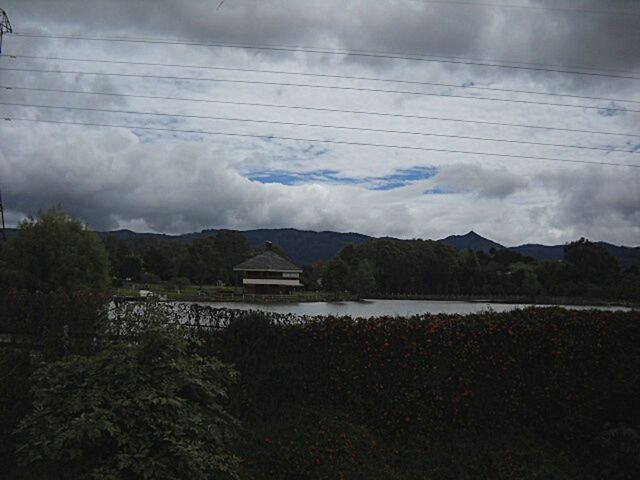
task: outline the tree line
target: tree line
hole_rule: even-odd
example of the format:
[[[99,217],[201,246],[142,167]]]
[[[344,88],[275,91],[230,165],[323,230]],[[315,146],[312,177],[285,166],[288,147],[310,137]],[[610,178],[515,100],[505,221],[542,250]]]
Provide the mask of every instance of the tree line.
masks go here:
[[[53,208],[23,222],[19,225],[16,236],[8,245],[0,246],[0,286],[4,286],[45,292],[61,289],[69,291],[87,290],[104,291],[127,280],[148,283],[171,282],[177,284],[233,284],[235,279],[233,267],[247,258],[253,253],[245,237],[239,232],[223,230],[212,236],[195,239],[190,243],[152,239],[121,239],[110,235],[103,241],[81,221],[66,214],[60,208]]]
[[[640,299],[640,268],[636,265],[622,270],[616,259],[601,245],[582,239],[565,245],[563,261],[539,261],[507,249],[492,249],[488,252],[467,250],[459,251],[438,241],[378,239],[359,245],[348,245],[326,264],[317,264],[307,269],[307,278],[326,289],[334,291],[347,291],[361,295],[379,294],[430,295],[448,294],[510,296],[552,296]]]
[[[235,231],[221,230],[214,235],[195,239],[190,243],[169,240],[147,239],[120,239],[114,236],[108,236],[104,241],[112,274],[116,280],[129,280],[150,283],[171,282],[181,284],[220,284],[231,285],[235,282],[233,267],[248,258],[252,253],[249,243],[241,233]]]
[[[582,239],[565,245],[563,261],[539,261],[508,249],[492,249],[488,252],[455,249],[438,241],[423,240],[374,239],[360,245],[349,244],[327,262],[320,262],[304,267],[302,281],[306,289],[333,292],[347,292],[359,297],[375,295],[478,295],[501,296],[554,296],[640,300],[640,269],[637,264],[622,270],[615,258],[601,245]],[[101,240],[80,221],[55,207],[21,223],[15,239],[0,249],[0,285],[44,291],[59,289],[105,291],[126,281],[154,284],[165,282],[177,285],[233,285],[238,280],[232,268],[261,250],[252,248],[241,232],[226,230],[189,242],[143,238],[122,239],[112,235]],[[274,245],[276,251],[286,257],[286,253]]]

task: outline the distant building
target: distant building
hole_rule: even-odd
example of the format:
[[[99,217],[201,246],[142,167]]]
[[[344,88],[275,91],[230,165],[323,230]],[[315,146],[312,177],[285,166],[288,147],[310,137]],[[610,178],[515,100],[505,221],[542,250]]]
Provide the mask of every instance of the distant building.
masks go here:
[[[272,246],[271,242],[266,242],[266,251],[249,259],[234,267],[234,271],[239,272],[242,276],[242,283],[244,288],[244,292],[248,294],[267,295],[281,295],[292,294],[296,288],[301,287],[300,279],[301,269],[291,262],[272,250]]]

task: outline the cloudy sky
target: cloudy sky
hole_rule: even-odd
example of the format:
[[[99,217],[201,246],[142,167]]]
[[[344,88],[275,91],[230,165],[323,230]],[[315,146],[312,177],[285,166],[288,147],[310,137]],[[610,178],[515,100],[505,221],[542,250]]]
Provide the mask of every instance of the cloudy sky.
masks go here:
[[[509,246],[524,243],[560,243],[583,237],[629,245],[640,245],[640,59],[640,4],[635,0],[438,0],[225,0],[218,9],[221,0],[1,0],[16,33],[4,37],[0,62],[0,86],[0,107],[0,131],[0,182],[9,225],[40,209],[59,204],[94,228],[179,233],[219,227],[242,229],[282,227],[358,232],[379,236],[439,238],[472,230]]]

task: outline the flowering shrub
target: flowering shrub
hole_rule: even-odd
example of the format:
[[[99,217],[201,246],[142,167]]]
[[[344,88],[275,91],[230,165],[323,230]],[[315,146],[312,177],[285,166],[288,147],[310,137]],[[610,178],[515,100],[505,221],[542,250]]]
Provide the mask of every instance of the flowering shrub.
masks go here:
[[[605,422],[615,425],[640,425],[640,348],[640,314],[636,312],[579,311],[555,308],[532,308],[503,313],[489,312],[465,316],[453,315],[428,315],[405,318],[376,318],[366,319],[332,318],[310,320],[302,323],[265,318],[256,312],[231,321],[230,328],[209,334],[209,350],[235,366],[242,373],[238,394],[238,414],[246,418],[275,416],[288,404],[314,403],[347,412],[364,424],[392,432],[409,430],[431,431],[520,424],[551,437],[575,438],[601,431]]]

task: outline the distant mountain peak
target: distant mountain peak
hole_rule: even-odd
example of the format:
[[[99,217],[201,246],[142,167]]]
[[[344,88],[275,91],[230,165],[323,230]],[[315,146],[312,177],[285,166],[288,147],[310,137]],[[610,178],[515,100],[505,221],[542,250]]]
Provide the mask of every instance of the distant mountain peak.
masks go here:
[[[360,244],[372,239],[372,237],[354,232],[311,231],[292,228],[280,228],[276,229],[266,229],[246,230],[241,232],[253,248],[268,240],[279,246],[298,265],[308,265],[314,262],[329,260],[343,248],[351,243]],[[459,250],[469,249],[489,253],[491,249],[500,250],[506,247],[482,236],[472,229],[463,235],[451,235],[439,241]],[[108,232],[97,232],[101,237],[114,236],[121,239],[139,238],[190,242],[197,238],[209,236],[216,233],[219,229],[205,229],[200,232],[180,235],[169,235],[153,233],[138,233],[124,229]],[[541,260],[562,260],[564,253],[564,245],[552,245],[526,244],[510,248],[510,250]],[[601,242],[595,242],[602,244],[611,254],[615,256],[623,268],[633,265],[640,265],[640,247],[632,247],[616,246]],[[15,229],[9,228],[7,234],[11,239],[16,233]],[[394,240],[393,237],[380,237]]]
[[[470,230],[467,234],[461,235],[452,235],[440,240],[442,242],[454,248],[461,250],[467,249],[472,250],[480,250],[488,253],[492,248],[497,250],[506,248],[505,247],[480,235],[473,230]]]

